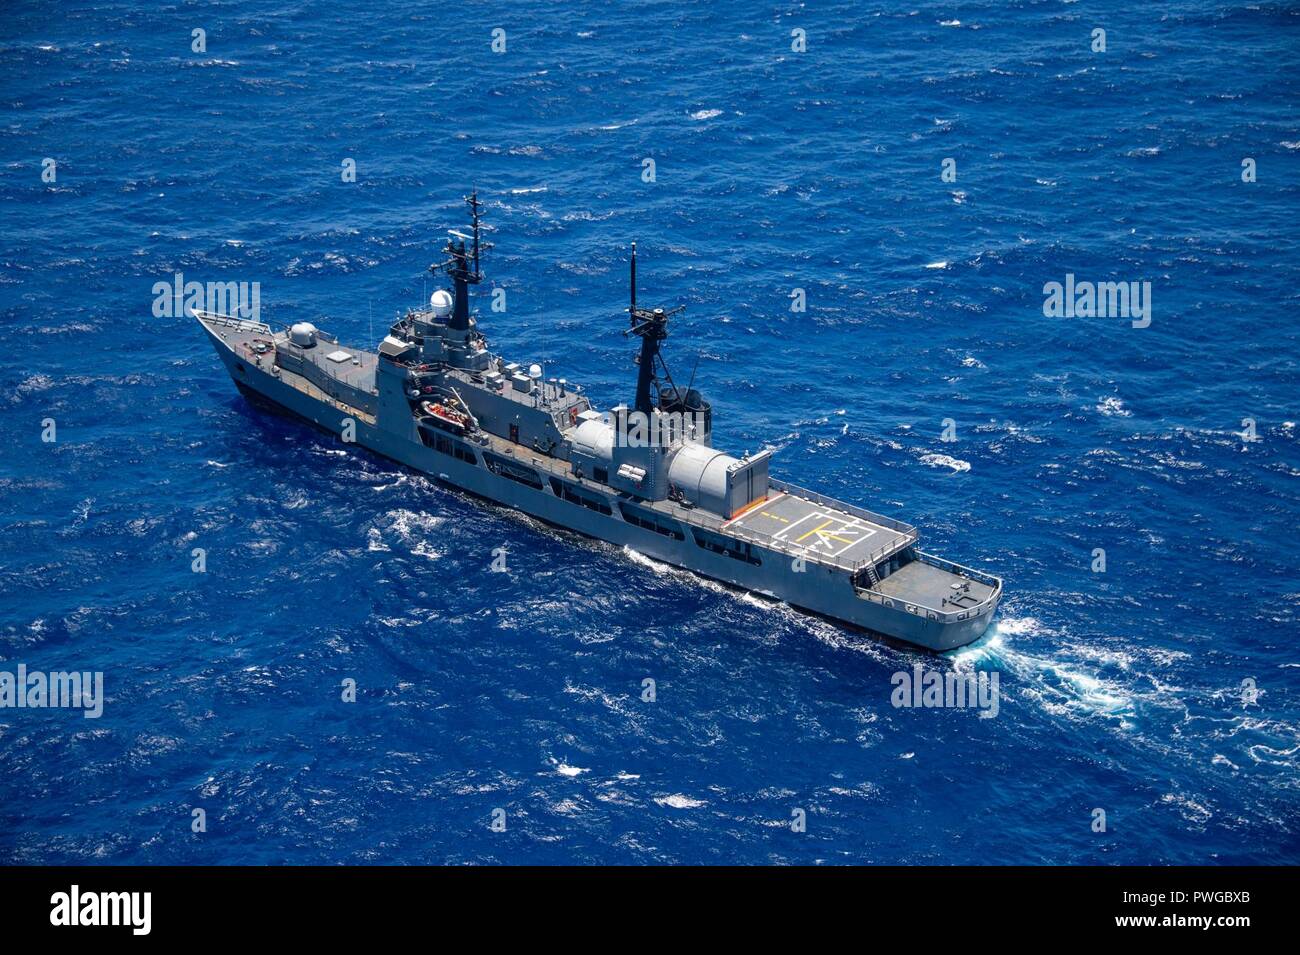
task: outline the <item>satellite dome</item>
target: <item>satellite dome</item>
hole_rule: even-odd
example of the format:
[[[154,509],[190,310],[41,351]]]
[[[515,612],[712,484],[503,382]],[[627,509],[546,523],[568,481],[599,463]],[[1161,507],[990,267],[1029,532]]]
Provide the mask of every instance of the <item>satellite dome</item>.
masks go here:
[[[304,347],[308,347],[315,344],[317,331],[316,327],[312,324],[308,322],[301,322],[292,325],[290,331],[290,338],[293,344]]]
[[[453,299],[450,293],[444,289],[437,289],[430,297],[430,307],[435,316],[441,318],[446,318],[452,313],[453,307]]]

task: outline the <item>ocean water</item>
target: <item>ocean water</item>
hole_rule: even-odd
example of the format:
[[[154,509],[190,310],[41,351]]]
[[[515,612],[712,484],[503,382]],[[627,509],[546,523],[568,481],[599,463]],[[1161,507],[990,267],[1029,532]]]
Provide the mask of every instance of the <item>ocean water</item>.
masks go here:
[[[103,671],[106,702],[99,720],[69,709],[0,709],[0,860],[12,863],[1255,863],[1300,861],[1300,492],[1297,217],[1300,201],[1300,13],[1289,3],[972,2],[942,3],[340,4],[255,1],[199,4],[7,2],[0,14],[0,429],[0,669]],[[244,402],[192,321],[152,315],[155,281],[260,281],[263,320],[315,322],[351,344],[373,344],[384,323],[434,290],[425,270],[477,186],[492,235],[480,319],[496,351],[583,383],[603,407],[631,397],[635,371],[623,329],[628,244],[640,242],[642,303],[685,304],[665,353],[714,403],[718,444],[739,451],[774,445],[779,475],[920,525],[926,549],[1004,576],[1007,597],[980,643],[935,660],[492,508]],[[892,675],[917,665],[998,672],[1000,712],[892,707]],[[1066,278],[1151,283],[1152,322],[1043,316],[1043,285]],[[506,290],[506,312],[488,309],[490,288]],[[488,572],[502,545],[512,572]]]

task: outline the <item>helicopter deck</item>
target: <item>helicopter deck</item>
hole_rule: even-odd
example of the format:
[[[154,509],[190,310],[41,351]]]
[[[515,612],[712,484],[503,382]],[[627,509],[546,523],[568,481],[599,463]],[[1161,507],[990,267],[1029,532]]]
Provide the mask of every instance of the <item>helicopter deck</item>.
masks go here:
[[[767,538],[782,548],[806,552],[812,558],[827,558],[836,564],[857,566],[877,554],[889,554],[911,543],[916,535],[889,527],[826,501],[814,501],[794,493],[776,491],[766,499],[753,505],[721,526],[729,532],[743,531],[754,537]]]

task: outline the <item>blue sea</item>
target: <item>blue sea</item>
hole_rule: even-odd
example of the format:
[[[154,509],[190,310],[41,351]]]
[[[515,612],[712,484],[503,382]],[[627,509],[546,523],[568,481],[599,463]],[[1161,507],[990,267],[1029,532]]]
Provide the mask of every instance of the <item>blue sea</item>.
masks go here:
[[[103,716],[68,709],[0,709],[0,861],[11,863],[1211,864],[1300,862],[1300,376],[1296,366],[1300,273],[1300,10],[1288,3],[1172,2],[636,3],[8,2],[0,13],[0,384],[0,670],[103,672]],[[738,452],[774,446],[777,475],[921,526],[925,549],[1005,577],[1006,598],[978,644],[936,659],[491,507],[244,401],[193,320],[153,315],[155,282],[259,281],[264,321],[311,323],[371,348],[397,312],[428,299],[447,228],[466,226],[463,196],[477,187],[491,235],[477,309],[495,352],[581,383],[603,408],[631,398],[636,373],[625,329],[628,246],[639,242],[641,304],[685,305],[664,348],[672,368],[713,401],[717,444]],[[1000,711],[894,708],[892,675],[916,666],[1000,675]],[[1150,282],[1151,319],[1044,316],[1045,283]],[[511,573],[488,569],[505,546]]]

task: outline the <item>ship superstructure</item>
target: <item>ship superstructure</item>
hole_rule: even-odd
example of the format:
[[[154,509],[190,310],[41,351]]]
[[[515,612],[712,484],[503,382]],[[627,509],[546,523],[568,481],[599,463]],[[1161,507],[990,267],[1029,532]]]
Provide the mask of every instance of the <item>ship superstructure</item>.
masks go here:
[[[205,312],[195,313],[242,393],[460,489],[560,526],[845,623],[937,652],[971,643],[987,629],[1003,589],[997,578],[920,551],[915,527],[779,480],[770,475],[771,451],[737,457],[713,447],[713,409],[691,382],[677,386],[660,351],[671,318],[682,309],[645,308],[637,303],[636,246],[632,246],[628,337],[639,340],[635,401],[600,412],[581,387],[492,352],[471,311],[470,287],[481,282],[480,200],[470,195],[471,232],[452,232],[435,273],[447,275],[453,288],[435,290],[426,307],[410,310],[390,327],[375,352],[348,347],[307,322],[275,332],[266,324]]]

